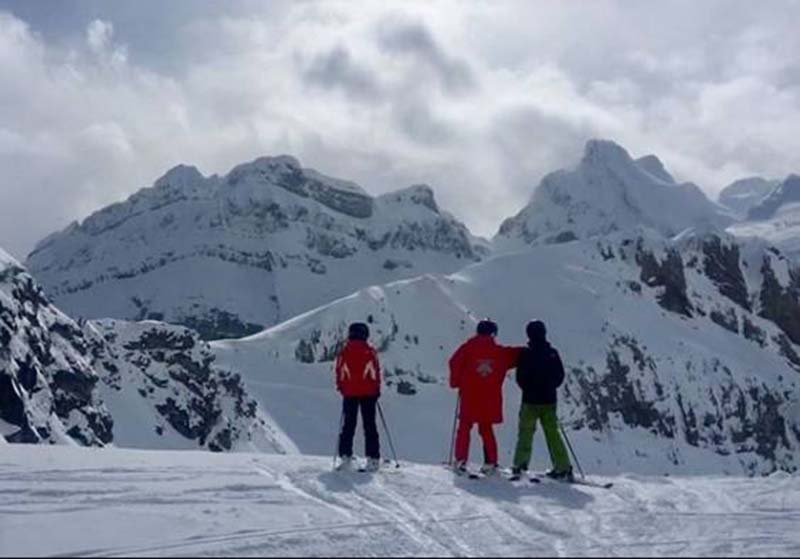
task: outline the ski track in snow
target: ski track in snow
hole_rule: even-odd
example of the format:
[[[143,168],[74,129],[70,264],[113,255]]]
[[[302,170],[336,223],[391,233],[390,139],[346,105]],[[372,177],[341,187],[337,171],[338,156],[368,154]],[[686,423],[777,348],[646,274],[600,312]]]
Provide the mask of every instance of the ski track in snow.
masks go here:
[[[13,445],[4,448],[0,470],[0,555],[92,556],[160,556],[413,555],[417,556],[534,555],[797,555],[800,551],[800,489],[794,476],[778,475],[761,479],[705,477],[672,478],[637,476],[617,476],[613,490],[550,483],[513,485],[499,478],[477,481],[455,477],[442,467],[406,464],[401,470],[376,474],[332,473],[328,458],[242,454],[220,455],[196,452],[97,450]]]

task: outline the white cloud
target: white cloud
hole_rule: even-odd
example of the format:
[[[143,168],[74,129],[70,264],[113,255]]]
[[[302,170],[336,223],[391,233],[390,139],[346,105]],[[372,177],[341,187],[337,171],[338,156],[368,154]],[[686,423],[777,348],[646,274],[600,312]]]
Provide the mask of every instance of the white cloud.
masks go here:
[[[0,244],[22,256],[39,237],[148,184],[177,162],[195,163],[206,172],[224,172],[237,163],[264,154],[290,153],[323,172],[356,180],[375,194],[415,182],[432,183],[442,203],[482,234],[491,234],[503,218],[519,210],[542,174],[578,160],[583,142],[594,135],[617,139],[638,155],[655,151],[678,177],[697,181],[711,193],[740,175],[756,173],[777,177],[800,169],[800,61],[800,39],[793,26],[800,12],[797,2],[751,3],[677,0],[663,6],[611,1],[472,3],[445,1],[437,3],[404,3],[388,10],[383,3],[311,2],[247,6],[246,14],[208,17],[183,13],[152,42],[172,50],[147,52],[124,44],[131,32],[112,12],[86,23],[78,41],[51,40],[10,14],[0,12],[0,162],[3,172]]]
[[[86,30],[87,43],[92,50],[96,52],[101,52],[107,49],[111,43],[113,35],[113,25],[112,23],[96,19],[89,23]]]

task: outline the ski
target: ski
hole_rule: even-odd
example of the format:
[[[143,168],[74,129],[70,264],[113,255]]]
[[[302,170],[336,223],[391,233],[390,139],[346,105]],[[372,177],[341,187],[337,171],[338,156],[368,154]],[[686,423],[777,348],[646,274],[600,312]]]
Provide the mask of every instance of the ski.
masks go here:
[[[602,489],[606,490],[610,489],[615,485],[611,482],[599,482],[587,479],[575,479],[571,481],[553,479],[546,476],[534,476],[530,478],[531,483],[540,483],[544,481],[556,483],[560,483],[570,485],[578,485]]]
[[[581,479],[577,479],[571,482],[564,482],[573,485],[580,485],[584,486],[597,488],[602,489],[611,489],[614,484],[610,482],[598,482],[590,480]]]

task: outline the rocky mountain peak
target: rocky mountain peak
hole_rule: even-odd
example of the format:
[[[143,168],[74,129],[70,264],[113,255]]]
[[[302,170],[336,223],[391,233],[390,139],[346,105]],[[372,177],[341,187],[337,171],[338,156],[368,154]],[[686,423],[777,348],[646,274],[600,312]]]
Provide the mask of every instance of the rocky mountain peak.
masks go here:
[[[500,250],[516,250],[520,246],[541,243],[558,243],[645,226],[671,237],[690,227],[707,224],[723,227],[733,221],[723,210],[711,202],[696,185],[689,183],[676,184],[658,159],[649,155],[635,162],[623,147],[610,140],[591,140],[586,144],[580,164],[571,169],[557,171],[546,176],[535,190],[530,204],[517,215],[503,223],[494,242]]]
[[[354,183],[329,177],[311,169],[303,169],[298,160],[289,156],[280,156],[276,157],[263,157],[236,167],[225,177],[225,183],[231,188],[239,190],[253,190],[258,194],[264,194],[262,190],[277,187],[303,198],[309,198],[331,209],[349,216],[362,219],[371,217],[373,212],[373,200],[363,189]]]
[[[195,185],[202,182],[206,179],[196,167],[182,164],[172,168],[154,183],[154,188],[173,188],[179,190]]]
[[[800,175],[791,174],[782,182],[759,204],[749,210],[748,215],[749,219],[754,220],[764,220],[772,218],[782,206],[793,203],[800,203]]]
[[[718,200],[720,204],[735,211],[742,216],[746,216],[750,209],[759,205],[778,185],[780,181],[755,176],[737,180],[726,187],[720,192]]]
[[[669,173],[662,162],[657,156],[650,154],[636,160],[635,163],[642,169],[653,176],[663,181],[672,184],[676,183],[673,176]]]
[[[380,197],[384,200],[401,204],[408,203],[425,207],[429,209],[435,213],[439,213],[439,209],[433,189],[429,185],[423,184],[417,184],[410,187],[389,193]]]
[[[586,165],[622,163],[623,164],[631,164],[632,160],[628,152],[622,146],[611,140],[603,139],[589,139],[585,145],[581,163]]]

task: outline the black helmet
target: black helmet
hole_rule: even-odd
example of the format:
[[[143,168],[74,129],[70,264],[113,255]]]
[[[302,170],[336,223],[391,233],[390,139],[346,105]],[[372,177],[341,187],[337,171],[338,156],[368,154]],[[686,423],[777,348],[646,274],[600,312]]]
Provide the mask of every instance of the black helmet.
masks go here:
[[[482,335],[488,335],[493,336],[497,335],[498,331],[498,327],[496,323],[489,319],[482,319],[478,324],[476,330],[477,334]]]
[[[356,340],[367,341],[369,337],[370,333],[367,324],[358,322],[360,323],[352,323],[349,327],[349,331],[348,336],[350,340]]]
[[[546,340],[547,332],[546,325],[541,320],[536,320],[528,323],[526,327],[526,332],[529,340],[534,341],[542,341]]]

